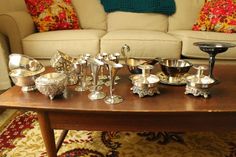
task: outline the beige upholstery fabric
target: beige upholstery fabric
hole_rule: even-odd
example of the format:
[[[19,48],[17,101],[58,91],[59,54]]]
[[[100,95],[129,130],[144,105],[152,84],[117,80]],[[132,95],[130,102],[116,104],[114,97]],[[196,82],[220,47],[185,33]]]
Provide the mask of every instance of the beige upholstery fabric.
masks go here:
[[[176,13],[169,17],[169,26],[168,30],[188,29],[191,29],[193,24],[195,23],[198,17],[200,10],[203,5],[205,0],[175,0],[176,4]]]
[[[132,30],[120,30],[116,31],[113,31],[108,33],[104,36],[102,37],[101,42],[101,52],[105,52],[109,53],[120,52],[121,48],[124,44],[126,44],[130,46],[131,50],[129,54],[127,54],[128,56],[137,57],[151,58],[158,57],[165,57],[178,58],[180,57],[181,47],[181,41],[174,37],[165,33],[156,31]]]
[[[72,0],[74,6],[79,18],[81,27],[85,29],[101,29],[106,30],[106,12],[105,12],[103,7],[99,0]]]
[[[95,54],[99,53],[100,46],[99,38],[105,34],[105,31],[99,30],[63,30],[61,31],[53,31],[33,34],[23,39],[23,44],[24,54],[37,58],[49,58],[53,56],[53,54],[57,52],[57,50],[60,50],[68,54],[73,56],[77,56],[79,54],[86,53]]]
[[[6,38],[1,34],[0,35],[0,64],[1,62],[0,71],[0,90],[6,89],[10,87],[11,85],[8,73],[8,60],[9,50],[6,42]]]
[[[150,30],[163,31],[163,32],[167,31],[168,20],[167,16],[161,14],[147,13],[140,13],[122,12],[112,12],[114,13],[109,13],[107,19],[108,27],[108,31],[121,30]]]
[[[9,40],[11,53],[12,52],[17,53],[23,53],[22,45],[20,40],[30,34],[34,33],[35,30],[33,22],[31,17],[27,12],[23,11],[17,11],[19,12],[15,12],[0,14],[0,32],[7,36]]]
[[[208,58],[208,57],[207,53],[202,52],[199,48],[193,45],[194,42],[205,41],[212,41],[227,42],[236,44],[236,34],[234,33],[230,34],[213,32],[192,31],[191,30],[182,30],[177,31],[174,31],[168,32],[182,40],[182,55],[189,57],[200,58]],[[232,48],[227,50],[227,52],[220,54],[217,55],[217,58],[222,59],[236,59],[236,48]]]

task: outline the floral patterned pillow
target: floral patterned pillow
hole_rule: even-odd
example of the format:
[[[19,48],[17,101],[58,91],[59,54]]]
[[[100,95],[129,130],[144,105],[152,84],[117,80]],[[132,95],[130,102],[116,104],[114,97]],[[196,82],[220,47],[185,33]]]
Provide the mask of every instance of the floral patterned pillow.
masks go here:
[[[72,5],[71,0],[25,0],[26,5],[30,14],[31,14],[33,20],[39,32],[42,32],[56,30],[74,29],[78,29],[80,28],[79,23],[79,21],[75,11]]]
[[[236,0],[206,0],[206,1],[202,9],[201,9],[199,17],[197,21],[193,26],[192,29],[198,31],[212,31],[228,33],[235,33],[236,31]]]

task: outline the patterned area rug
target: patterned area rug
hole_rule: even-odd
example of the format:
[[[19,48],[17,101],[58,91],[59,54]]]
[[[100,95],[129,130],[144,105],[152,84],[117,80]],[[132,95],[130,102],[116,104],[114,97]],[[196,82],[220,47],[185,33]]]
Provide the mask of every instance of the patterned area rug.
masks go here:
[[[95,131],[69,131],[69,132],[61,148],[58,153],[58,157],[236,157],[236,132],[222,132],[218,133],[212,132],[188,132],[184,133],[176,132],[117,132]],[[0,157],[46,157],[45,147],[40,132],[39,126],[35,112],[27,112],[16,116],[0,134]],[[56,129],[55,133],[56,139],[57,139],[61,131]]]

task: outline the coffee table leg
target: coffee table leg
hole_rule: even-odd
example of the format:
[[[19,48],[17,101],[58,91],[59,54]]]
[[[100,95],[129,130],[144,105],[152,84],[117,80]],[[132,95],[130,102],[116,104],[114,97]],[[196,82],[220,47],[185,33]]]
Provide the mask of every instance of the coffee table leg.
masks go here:
[[[45,146],[47,151],[48,157],[55,157],[57,156],[56,149],[55,139],[54,134],[54,130],[51,128],[50,123],[47,112],[37,112],[38,119],[41,131],[42,136],[44,141]]]

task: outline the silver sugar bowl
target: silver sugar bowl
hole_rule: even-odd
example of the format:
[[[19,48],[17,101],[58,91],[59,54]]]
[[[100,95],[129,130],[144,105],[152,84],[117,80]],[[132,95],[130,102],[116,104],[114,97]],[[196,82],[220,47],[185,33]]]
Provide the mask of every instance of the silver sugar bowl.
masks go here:
[[[50,73],[49,73],[42,75],[35,80],[35,83],[37,88],[39,92],[47,96],[52,100],[57,95],[59,95],[63,93],[66,87],[67,83],[67,75],[63,73],[60,73],[52,72]]]
[[[139,95],[139,97],[149,96],[153,96],[155,94],[160,94],[158,87],[158,84],[160,80],[158,76],[151,74],[150,73],[151,69],[153,69],[153,66],[151,65],[139,65],[138,67],[142,70],[142,74],[137,74],[132,76],[131,78],[133,85],[133,87],[131,89],[133,92]]]
[[[191,94],[195,96],[203,96],[205,98],[209,98],[207,97],[211,94],[210,93],[209,89],[215,84],[215,80],[209,76],[204,75],[204,71],[208,69],[206,66],[194,66],[195,69],[197,69],[197,74],[186,77],[186,82],[187,82],[185,90],[185,94]]]

